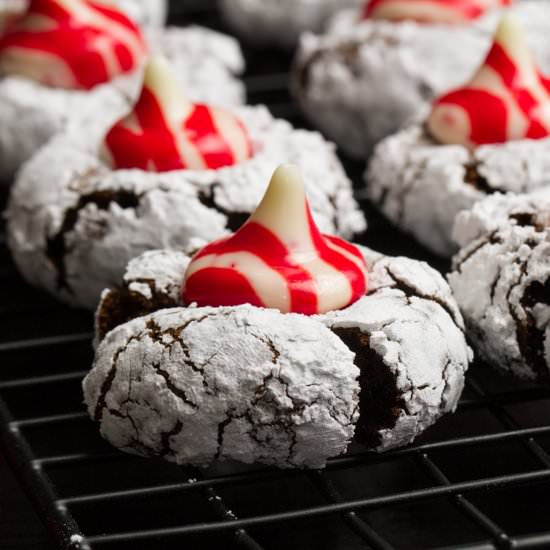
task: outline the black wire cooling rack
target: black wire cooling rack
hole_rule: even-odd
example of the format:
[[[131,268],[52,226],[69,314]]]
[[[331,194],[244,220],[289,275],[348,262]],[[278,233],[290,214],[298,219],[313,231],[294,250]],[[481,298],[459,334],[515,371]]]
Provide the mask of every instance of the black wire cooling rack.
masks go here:
[[[550,390],[502,378],[478,364],[469,373],[466,391],[456,414],[447,416],[411,447],[382,455],[367,453],[359,447],[346,456],[332,460],[325,471],[286,471],[221,463],[209,469],[191,469],[117,453],[102,440],[82,409],[80,383],[93,358],[90,346],[92,319],[88,314],[68,310],[21,282],[10,259],[2,230],[0,234],[0,445],[58,547],[76,549],[171,549],[320,550],[462,548],[481,550],[495,548],[550,548]],[[272,52],[246,51],[249,69],[246,81],[251,103],[266,102],[275,114],[304,125],[287,92],[289,57]],[[371,228],[365,242],[387,253],[435,260],[384,222],[366,204]],[[197,22],[220,28],[213,1],[200,0],[175,3],[172,15],[174,22]],[[346,163],[353,178],[359,182],[361,167]]]

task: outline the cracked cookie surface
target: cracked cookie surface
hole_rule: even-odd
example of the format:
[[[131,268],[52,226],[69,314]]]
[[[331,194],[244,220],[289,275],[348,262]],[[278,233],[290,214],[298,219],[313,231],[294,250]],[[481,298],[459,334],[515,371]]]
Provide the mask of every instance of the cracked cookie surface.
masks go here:
[[[24,167],[13,190],[7,213],[9,244],[19,269],[29,282],[52,293],[67,303],[92,309],[96,307],[101,291],[119,282],[128,261],[147,250],[165,247],[184,250],[196,239],[208,241],[218,238],[245,221],[261,197],[275,167],[282,162],[292,161],[302,167],[314,216],[322,231],[348,236],[365,229],[365,219],[352,195],[351,186],[335,154],[333,146],[316,133],[293,129],[286,121],[274,119],[264,107],[242,107],[235,110],[248,129],[257,152],[252,159],[234,166],[215,170],[152,173],[135,170],[111,170],[100,160],[97,150],[100,136],[65,134],[55,139]]]
[[[436,254],[446,257],[452,256],[458,249],[452,235],[454,221],[458,213],[469,208],[489,194],[500,192],[524,193],[541,188],[550,184],[550,139],[512,141],[504,144],[480,146],[472,154],[463,146],[437,144],[429,137],[422,126],[415,124],[380,142],[377,147],[365,176],[369,197],[392,223],[414,236],[417,240]]]
[[[469,337],[480,356],[489,363],[499,369],[522,378],[550,384],[550,192],[544,190],[532,195],[494,195],[475,205],[472,210],[461,213],[457,219],[454,232],[455,238],[462,246],[454,261],[454,270],[448,277],[465,319]]]
[[[295,64],[293,90],[305,113],[313,123],[348,154],[363,159],[369,156],[378,141],[396,131],[437,95],[463,84],[481,62],[491,43],[491,36],[503,11],[498,9],[471,23],[454,26],[417,24],[413,22],[395,24],[387,21],[373,20],[358,21],[360,15],[355,11],[345,11],[334,18],[326,34],[319,36],[308,34],[302,37]],[[550,22],[550,12],[544,2],[527,0],[517,4],[514,9],[529,31],[532,46],[543,69],[550,70],[550,52],[546,39],[547,26]]]
[[[353,362],[353,355],[337,337],[317,322],[307,317],[245,306],[231,308],[181,308],[163,310],[122,325],[108,334],[98,348],[93,369],[84,382],[85,399],[91,416],[100,423],[102,435],[118,448],[148,456],[158,456],[182,464],[206,465],[217,459],[232,459],[247,463],[259,462],[284,468],[299,467],[321,468],[328,459],[345,451],[353,435],[358,409],[358,371]]]
[[[361,389],[358,407],[360,416],[354,425],[355,437],[370,449],[387,450],[407,444],[444,414],[454,410],[462,392],[465,374],[472,357],[464,337],[462,317],[449,287],[441,275],[424,263],[404,258],[390,258],[361,247],[369,268],[369,293],[349,308],[309,318],[308,322],[317,325],[322,331],[327,326],[355,357]],[[117,323],[140,315],[140,305],[151,296],[150,285],[142,286],[139,281],[152,281],[161,273],[151,307],[163,308],[163,302],[186,311],[175,290],[181,288],[187,257],[180,252],[165,250],[151,252],[135,259],[130,265],[122,286],[105,291],[97,313],[97,341],[109,337],[108,328],[113,328]],[[127,296],[131,287],[134,293],[122,309],[113,309],[119,295]],[[253,307],[259,320],[266,312],[266,320],[272,315],[271,311]],[[299,358],[302,337],[296,337],[292,343]],[[111,320],[103,328],[99,320]],[[292,324],[297,316],[287,317]],[[178,272],[177,265],[185,267]],[[162,310],[156,313],[162,318]]]

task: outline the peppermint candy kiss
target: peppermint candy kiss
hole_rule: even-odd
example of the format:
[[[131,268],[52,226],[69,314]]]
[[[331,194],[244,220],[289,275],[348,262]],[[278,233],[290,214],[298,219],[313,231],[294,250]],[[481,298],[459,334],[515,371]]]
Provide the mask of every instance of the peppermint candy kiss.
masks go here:
[[[357,247],[337,237],[321,235],[312,218],[299,169],[291,165],[283,165],[276,170],[263,199],[253,215],[235,234],[208,245],[194,257],[185,274],[183,297],[185,303],[196,303],[200,306],[227,306],[248,303],[259,307],[274,308],[286,313],[293,312],[311,315],[343,308],[363,297],[367,289],[367,271],[364,259]]]
[[[146,54],[146,45],[139,29],[129,18],[116,8],[91,0],[31,0],[28,10],[7,28],[7,32],[0,38],[0,74],[25,77],[48,86],[71,89],[89,89],[138,68]]]
[[[363,18],[382,19],[393,21],[401,21],[410,20],[427,23],[459,23],[475,19],[483,15],[489,10],[499,7],[511,5],[512,0],[370,0],[365,6]]]
[[[472,149],[481,144],[501,143],[513,140],[547,138],[550,130],[550,84],[539,72],[530,53],[523,30],[514,16],[508,14],[502,18],[496,33],[493,45],[484,63],[470,82],[464,87],[453,91],[436,100],[427,121],[428,129],[435,138],[444,144],[460,144]]]
[[[190,169],[194,170],[215,169],[245,161],[252,156],[252,147],[246,129],[234,115],[222,109],[201,104],[192,104],[181,92],[166,61],[161,58],[152,58],[147,65],[141,95],[132,112],[112,127],[104,141],[104,149],[113,167],[120,169],[136,168],[144,170],[160,172],[174,170]]]

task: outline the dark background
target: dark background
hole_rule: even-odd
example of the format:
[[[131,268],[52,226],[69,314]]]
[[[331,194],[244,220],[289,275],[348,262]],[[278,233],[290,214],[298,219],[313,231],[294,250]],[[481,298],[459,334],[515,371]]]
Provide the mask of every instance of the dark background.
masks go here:
[[[522,432],[550,426],[550,391],[499,376],[479,363],[470,370],[467,389],[458,412],[444,418],[417,441],[413,449],[377,457],[351,453],[352,462],[331,467],[322,476],[337,487],[344,500],[382,497],[431,487],[505,476],[512,482],[517,475],[550,470],[550,431],[534,436]],[[550,548],[550,536],[537,543],[532,536],[550,532],[550,479],[499,489],[489,482],[472,494],[401,502],[396,505],[357,511],[357,517],[372,526],[388,545],[383,548],[415,549],[453,547],[476,543],[475,548]],[[40,337],[79,333],[91,330],[91,315],[71,311],[24,284],[16,274],[3,241],[0,226],[0,344]],[[214,520],[199,494],[168,493],[155,499],[107,502],[72,510],[86,534],[146,529],[157,524],[178,525]],[[329,502],[316,472],[276,474],[275,478],[224,485],[219,492],[240,518],[314,507]],[[186,481],[185,471],[168,464],[123,457],[115,461],[50,471],[61,497]],[[267,550],[349,550],[368,547],[349,526],[350,516],[334,514],[325,517],[269,523],[247,530]],[[0,550],[49,549],[45,530],[3,457],[0,453]],[[274,114],[307,128],[287,90],[290,56],[279,53],[245,48],[248,67],[245,79],[251,103],[267,103]],[[51,348],[0,354],[0,381],[54,373],[74,372],[89,368],[91,356],[87,340]],[[79,379],[67,382],[0,392],[17,420],[82,411]],[[25,434],[39,458],[78,452],[113,452],[99,437],[95,426],[86,419],[28,430]],[[434,257],[392,227],[365,202],[370,231],[361,241],[388,254],[401,254],[425,260],[445,272],[449,264]],[[216,0],[183,0],[172,2],[171,23],[182,24],[191,21],[221,28],[213,9]],[[108,548],[211,550],[229,550],[238,547],[230,531],[224,538],[176,541],[170,546],[164,539]],[[453,439],[483,437],[484,441],[427,450],[428,446]],[[361,182],[362,164],[344,162],[350,176],[358,186]],[[209,480],[230,473],[232,466],[220,465],[203,472]],[[480,516],[493,524],[489,531],[479,526]],[[236,471],[253,475],[255,468],[237,467]],[[518,431],[520,435],[508,438],[511,431]],[[471,514],[474,508],[484,515]],[[0,197],[0,210],[6,198]]]

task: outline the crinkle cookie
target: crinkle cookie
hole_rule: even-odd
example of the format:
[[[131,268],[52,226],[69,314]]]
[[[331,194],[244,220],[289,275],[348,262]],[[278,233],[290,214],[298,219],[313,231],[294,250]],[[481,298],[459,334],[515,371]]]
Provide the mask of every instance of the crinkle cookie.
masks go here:
[[[471,354],[465,340],[460,312],[444,279],[426,264],[404,258],[390,258],[325,235],[309,241],[302,222],[293,217],[291,234],[280,220],[284,220],[290,192],[279,169],[252,220],[236,234],[205,247],[191,259],[186,253],[169,250],[150,251],[130,262],[122,285],[105,291],[96,315],[97,345],[94,367],[84,382],[85,398],[91,417],[100,423],[101,434],[119,449],[151,456],[160,456],[179,463],[206,464],[220,457],[250,462],[258,461],[283,467],[323,467],[327,459],[345,452],[353,435],[369,448],[383,451],[407,444],[444,414],[454,410],[460,397]],[[283,267],[299,257],[311,274],[329,278],[329,285],[315,285],[318,308],[326,301],[346,268],[346,262],[357,253],[367,264],[368,289],[351,305],[309,316],[292,312],[304,308],[304,296],[295,296],[309,286],[296,275],[300,263],[290,272]],[[284,313],[258,305],[237,305],[249,280],[258,293],[259,303],[274,304],[281,300],[256,280],[256,269],[266,274],[265,264],[286,278],[292,301],[291,311]],[[189,305],[184,298],[197,296],[197,276],[206,284],[215,275],[218,283],[209,298],[216,301],[224,291],[228,306]],[[263,258],[263,268],[252,261],[254,241],[268,229],[281,240],[267,250],[256,250]],[[291,243],[286,260],[278,258],[278,249]],[[314,244],[314,249],[303,255],[303,239]],[[240,280],[227,272],[234,264],[240,272]],[[323,257],[330,267],[314,258]],[[335,255],[327,255],[327,246]]]
[[[294,48],[301,33],[305,31],[318,32],[323,31],[329,18],[340,10],[358,7],[362,4],[363,0],[221,0],[219,4],[222,15],[227,23],[240,35],[248,41],[255,44],[266,46],[274,45],[290,49]]]
[[[91,417],[101,424],[101,434],[121,450],[148,456],[157,456],[182,464],[206,465],[217,459],[234,459],[247,463],[258,462],[285,467],[323,467],[328,458],[343,453],[353,435],[358,407],[358,371],[353,362],[353,354],[337,337],[319,323],[304,316],[282,314],[273,310],[262,310],[248,306],[230,308],[179,308],[160,311],[124,324],[108,334],[98,349],[93,369],[84,382],[85,397]]]
[[[469,23],[453,25],[387,21],[379,19],[367,19],[360,21],[358,11],[348,11],[335,18],[329,32],[323,35],[306,34],[302,38],[295,62],[292,89],[306,116],[347,154],[362,159],[367,158],[381,139],[397,130],[437,95],[466,81],[481,62],[489,47],[502,10],[496,9]],[[542,68],[550,72],[550,49],[547,44],[547,29],[550,24],[550,10],[547,1],[525,0],[516,4],[514,11],[527,27],[530,41]]]
[[[523,378],[548,384],[550,380],[550,191],[529,195],[493,195],[478,203],[469,211],[462,212],[457,218],[453,235],[462,248],[454,260],[454,270],[448,277],[465,319],[469,337],[480,357],[500,370]]]
[[[46,6],[53,10],[57,1],[66,13],[71,13],[72,26],[70,32],[60,29],[60,51],[52,53],[51,39],[40,30],[13,30],[0,38],[0,178],[7,185],[18,168],[55,134],[63,130],[70,124],[79,124],[83,112],[95,111],[93,116],[108,125],[128,109],[137,96],[143,75],[143,67],[148,50],[140,32],[129,19],[122,25],[111,7],[105,13],[79,0],[55,0],[48,4],[32,4],[24,19],[48,21],[46,17],[32,19],[34,13],[42,14]],[[225,104],[238,104],[243,102],[244,88],[235,77],[243,71],[244,63],[238,44],[234,39],[209,30],[194,27],[186,29],[148,29],[146,35],[152,51],[166,56],[176,66],[178,77],[190,96],[195,99]],[[87,44],[82,36],[93,37],[104,33],[106,42],[118,52],[114,58],[98,60],[93,50],[98,41]],[[44,54],[34,52],[36,40],[44,40]],[[25,48],[30,41],[32,49]]]
[[[274,119],[264,107],[243,107],[226,111],[190,102],[180,94],[161,64],[149,65],[142,94],[133,112],[114,126],[103,139],[108,128],[91,116],[85,132],[79,128],[50,142],[23,168],[12,191],[7,212],[9,245],[20,271],[29,282],[52,293],[68,304],[94,309],[103,289],[119,281],[129,260],[147,250],[166,247],[185,250],[193,239],[211,240],[239,227],[256,206],[275,167],[282,162],[293,161],[303,168],[314,217],[324,231],[349,236],[365,230],[365,219],[352,195],[351,185],[335,154],[333,145],[325,141],[319,134],[295,129],[285,121]],[[155,127],[140,130],[135,124],[140,120]],[[178,132],[171,136],[168,128],[177,128]]]
[[[456,215],[487,195],[498,191],[520,193],[550,185],[550,99],[548,82],[542,78],[532,60],[517,20],[510,15],[499,25],[494,44],[485,61],[469,83],[442,96],[435,101],[424,124],[415,124],[387,138],[378,145],[366,175],[368,195],[390,220],[437,254],[450,257],[457,249],[452,237],[452,229]],[[514,81],[509,80],[508,74],[516,74]]]

